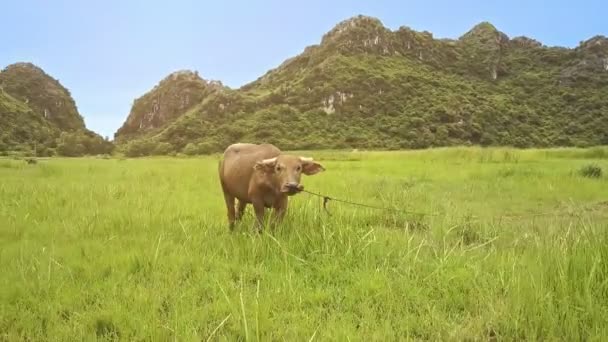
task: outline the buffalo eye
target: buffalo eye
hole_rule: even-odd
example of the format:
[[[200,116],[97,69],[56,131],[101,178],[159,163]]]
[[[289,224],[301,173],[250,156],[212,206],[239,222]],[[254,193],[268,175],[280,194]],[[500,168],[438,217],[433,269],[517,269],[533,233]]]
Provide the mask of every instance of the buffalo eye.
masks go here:
[[[276,171],[279,172],[283,171],[282,170],[282,167],[279,165],[276,166]]]

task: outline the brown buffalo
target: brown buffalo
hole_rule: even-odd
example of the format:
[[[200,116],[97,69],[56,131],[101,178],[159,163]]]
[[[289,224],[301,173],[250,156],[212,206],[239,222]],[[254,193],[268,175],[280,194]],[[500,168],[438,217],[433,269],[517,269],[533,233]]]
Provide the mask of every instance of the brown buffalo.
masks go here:
[[[274,208],[274,214],[276,221],[280,221],[284,216],[286,211],[289,197],[303,190],[300,180],[301,174],[312,175],[325,170],[321,165],[308,158],[282,154],[278,148],[270,144],[260,144],[262,145],[238,143],[229,146],[225,151],[219,165],[219,176],[227,208],[227,212],[230,229],[234,228],[235,222],[241,219],[248,203],[253,205],[258,224],[258,228],[260,231],[264,220],[265,208]],[[235,211],[235,199],[238,199],[238,210]]]

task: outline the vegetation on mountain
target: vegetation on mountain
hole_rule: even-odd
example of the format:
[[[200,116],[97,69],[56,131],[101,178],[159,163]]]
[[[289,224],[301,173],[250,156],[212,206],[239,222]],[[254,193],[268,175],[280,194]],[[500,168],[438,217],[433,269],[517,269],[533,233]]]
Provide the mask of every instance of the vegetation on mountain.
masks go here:
[[[547,47],[528,37],[510,38],[489,23],[481,23],[456,40],[436,39],[429,32],[418,32],[406,27],[393,31],[386,29],[378,19],[360,16],[342,22],[324,36],[320,44],[306,48],[301,54],[286,61],[257,80],[238,89],[220,88],[211,92],[203,92],[177,115],[165,115],[162,121],[148,109],[142,112],[152,113],[143,123],[159,120],[161,124],[136,127],[144,116],[136,104],[126,124],[130,129],[126,135],[123,128],[116,135],[121,150],[131,156],[174,153],[196,154],[221,151],[226,145],[238,141],[275,143],[286,149],[345,148],[392,149],[458,145],[506,145],[518,147],[545,146],[584,146],[608,144],[608,98],[602,95],[608,91],[608,39],[598,35],[574,49]],[[162,91],[180,99],[180,86]]]
[[[487,22],[481,23],[457,39],[436,39],[430,32],[418,32],[406,27],[391,31],[375,18],[359,16],[342,22],[323,36],[319,45],[311,46],[258,79],[238,89],[231,89],[216,81],[206,81],[193,71],[177,71],[165,78],[149,92],[135,100],[128,118],[115,135],[115,141],[127,156],[162,155],[180,153],[191,155],[217,152],[237,141],[274,143],[285,149],[354,148],[385,149],[419,148],[458,145],[493,145],[522,147],[587,146],[608,144],[608,64],[608,38],[596,35],[573,49],[545,46],[533,39],[525,37],[510,38]],[[0,75],[0,154],[15,151],[27,154],[76,156],[86,154],[109,153],[114,145],[87,129],[68,90],[38,67],[28,63],[19,63],[6,67]]]
[[[219,81],[207,81],[201,78],[198,73],[186,70],[172,73],[164,79],[149,92],[135,100],[131,111],[126,121],[115,135],[118,141],[125,140],[143,135],[148,132],[163,127],[180,116],[212,94],[225,88]]]
[[[103,154],[110,153],[113,149],[113,144],[86,128],[82,117],[78,112],[76,105],[69,91],[56,80],[49,76],[41,69],[30,63],[19,63],[8,66],[0,72],[0,154],[7,154],[13,152],[28,155],[48,156],[57,154],[67,156],[79,156],[87,154]]]

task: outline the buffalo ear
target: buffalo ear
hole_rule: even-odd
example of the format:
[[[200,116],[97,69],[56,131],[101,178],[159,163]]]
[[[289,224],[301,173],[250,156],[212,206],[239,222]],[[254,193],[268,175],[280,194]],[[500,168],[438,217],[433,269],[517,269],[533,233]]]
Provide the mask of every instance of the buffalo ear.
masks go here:
[[[325,171],[324,167],[320,164],[314,161],[312,158],[300,157],[300,159],[302,162],[302,172],[307,175],[314,175],[320,172]]]
[[[276,165],[277,160],[276,156],[275,158],[265,159],[261,161],[256,162],[255,166],[254,164],[254,169],[256,170],[260,170],[266,172],[273,172]]]

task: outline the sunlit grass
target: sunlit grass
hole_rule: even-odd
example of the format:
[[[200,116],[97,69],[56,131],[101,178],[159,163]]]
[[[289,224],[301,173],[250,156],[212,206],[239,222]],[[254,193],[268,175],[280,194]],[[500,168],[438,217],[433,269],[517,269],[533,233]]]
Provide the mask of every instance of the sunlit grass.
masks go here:
[[[188,159],[170,158],[130,159],[49,159],[32,166],[18,160],[0,159],[0,340],[78,340],[100,338],[167,340],[238,340],[400,340],[407,339],[452,340],[496,338],[510,340],[598,340],[608,335],[608,190],[606,149],[515,150],[507,149],[449,148],[424,151],[388,152],[355,152],[337,151],[297,152],[320,160],[328,171],[303,180],[307,189],[343,199],[426,214],[384,212],[329,202],[330,217],[321,208],[321,199],[304,194],[293,197],[285,224],[260,236],[253,234],[251,208],[235,233],[229,233],[217,173],[217,156]],[[582,178],[577,171],[590,163],[605,169],[603,178]]]

